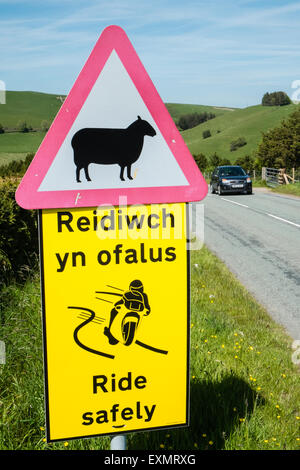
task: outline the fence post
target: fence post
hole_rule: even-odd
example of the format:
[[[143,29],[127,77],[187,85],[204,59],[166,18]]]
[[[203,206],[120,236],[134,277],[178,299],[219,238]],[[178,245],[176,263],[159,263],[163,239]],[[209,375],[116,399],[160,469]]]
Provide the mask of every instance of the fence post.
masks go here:
[[[266,167],[262,167],[262,176],[261,177],[262,181],[265,181],[266,179]]]
[[[278,182],[281,186],[284,182],[284,179],[285,169],[279,169],[278,178]]]

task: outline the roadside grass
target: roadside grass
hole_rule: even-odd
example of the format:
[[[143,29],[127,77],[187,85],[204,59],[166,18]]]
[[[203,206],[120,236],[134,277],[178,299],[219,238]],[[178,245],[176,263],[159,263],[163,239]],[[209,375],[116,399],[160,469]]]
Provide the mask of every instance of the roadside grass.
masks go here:
[[[289,195],[300,196],[300,182],[297,183],[285,185],[279,185],[275,188],[272,188],[272,192],[276,192]]]
[[[299,449],[300,400],[299,369],[292,361],[292,341],[282,328],[272,321],[266,312],[213,254],[204,247],[199,251],[191,252],[191,356],[190,360],[191,404],[190,427],[135,433],[128,434],[128,449],[159,450],[208,450],[212,449],[241,450]],[[77,440],[48,444],[44,441],[44,395],[39,275],[35,274],[24,286],[12,285],[4,289],[1,296],[0,338],[6,344],[6,365],[0,365],[0,449],[17,450],[45,449],[76,450],[94,450],[109,449],[110,437]],[[176,393],[176,376],[168,393]]]
[[[268,187],[266,182],[267,181],[263,180],[257,178],[255,179],[256,180],[252,179],[252,186],[255,187]]]

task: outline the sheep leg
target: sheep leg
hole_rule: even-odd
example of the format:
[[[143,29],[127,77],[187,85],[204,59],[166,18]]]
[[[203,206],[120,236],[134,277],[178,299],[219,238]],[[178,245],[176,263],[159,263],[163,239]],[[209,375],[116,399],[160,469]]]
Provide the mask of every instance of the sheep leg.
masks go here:
[[[121,166],[120,177],[121,180],[124,181],[125,181],[124,176],[124,172],[125,166]]]
[[[85,174],[87,181],[91,181],[91,179],[89,175],[88,168],[88,166],[87,166],[85,167],[84,168]]]
[[[131,181],[133,178],[131,175],[131,164],[129,165],[127,165],[127,176]]]
[[[80,172],[81,168],[77,166],[76,169],[76,182],[80,183],[81,182],[80,177]]]

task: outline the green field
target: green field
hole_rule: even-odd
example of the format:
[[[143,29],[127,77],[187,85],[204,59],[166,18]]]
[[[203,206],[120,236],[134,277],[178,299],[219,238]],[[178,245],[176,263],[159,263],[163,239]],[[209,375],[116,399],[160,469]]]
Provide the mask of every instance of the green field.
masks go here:
[[[292,104],[280,107],[278,106],[270,107],[258,105],[236,110],[223,114],[192,129],[184,131],[182,135],[191,152],[194,154],[204,153],[207,157],[211,155],[215,152],[222,158],[228,158],[232,163],[239,157],[246,155],[252,155],[256,149],[262,137],[262,133],[277,126],[295,110],[297,105]],[[246,145],[233,152],[230,151],[230,143],[240,137],[244,137],[248,141]],[[211,137],[203,139],[202,132],[208,129],[211,131]]]
[[[192,154],[204,153],[207,157],[215,152],[222,158],[227,158],[233,162],[239,157],[254,154],[261,139],[262,133],[279,125],[283,119],[287,118],[289,114],[295,110],[297,105],[292,104],[285,106],[270,107],[258,105],[241,109],[189,104],[167,103],[166,106],[175,122],[184,114],[207,112],[215,113],[216,117],[194,128],[182,132],[182,135]],[[56,115],[62,102],[58,99],[59,95],[31,92],[18,92],[8,91],[6,97],[7,103],[0,106],[0,122],[4,128],[15,129],[19,121],[26,121],[27,125],[32,126],[38,132],[20,133],[15,132],[0,134],[0,164],[6,163],[10,160],[24,158],[28,152],[36,152],[45,134],[40,131],[41,122],[45,120],[51,123]],[[246,145],[233,152],[230,152],[230,143],[240,137],[244,137],[248,141]],[[202,132],[208,128],[211,132],[211,137],[203,139]]]
[[[14,91],[6,91],[6,105],[0,105],[0,123],[6,131],[4,134],[0,134],[0,165],[8,163],[13,160],[23,159],[29,153],[36,152],[46,133],[40,130],[42,121],[46,121],[51,124],[61,106],[61,101],[57,98],[61,95],[54,95],[42,93],[22,91],[18,92]],[[12,130],[16,130],[20,121],[24,121],[36,131],[27,133],[11,132]]]
[[[24,133],[16,132],[12,132],[8,133],[0,134],[0,161],[1,163],[1,156],[6,156],[6,158],[11,158],[11,154],[16,155],[21,154],[25,156],[28,153],[35,152],[39,146],[45,135],[45,132],[39,131],[34,132]],[[5,158],[2,158],[4,161]]]
[[[46,120],[50,123],[52,122],[58,111],[61,106],[61,101],[57,97],[61,95],[55,95],[43,93],[24,91],[6,91],[6,105],[0,105],[0,122],[4,128],[8,128],[11,129],[16,128],[19,121],[24,121],[33,128],[40,128],[42,120]]]

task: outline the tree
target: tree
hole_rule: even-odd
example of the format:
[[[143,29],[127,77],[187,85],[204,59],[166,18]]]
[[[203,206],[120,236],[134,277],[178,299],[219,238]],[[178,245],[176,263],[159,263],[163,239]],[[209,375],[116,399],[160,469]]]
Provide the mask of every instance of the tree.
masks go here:
[[[211,136],[211,133],[209,129],[202,132],[203,139],[205,139]]]
[[[19,121],[17,125],[17,128],[19,132],[25,133],[29,132],[29,125],[28,127],[26,121]]]
[[[204,113],[191,113],[183,115],[179,118],[178,123],[179,127],[183,130],[189,129],[194,127],[215,117],[215,114],[206,112],[202,112]]]
[[[48,131],[48,130],[50,126],[49,122],[46,120],[42,120],[41,123],[41,129],[44,131]]]
[[[253,171],[255,164],[254,158],[248,155],[243,156],[245,157],[240,157],[236,160],[235,164],[240,166],[244,168],[244,170],[249,172]]]
[[[294,167],[296,168],[300,166],[300,108],[290,115],[288,119],[282,122],[280,126],[274,128],[263,134],[263,136],[257,151],[257,158],[260,160],[261,166],[280,168],[290,168]]]
[[[270,104],[270,94],[267,92],[266,92],[263,97],[262,100],[262,105],[265,106],[269,106]]]
[[[209,157],[210,166],[214,167],[219,166],[221,161],[220,157],[216,154],[216,152]]]
[[[221,158],[219,165],[225,166],[229,165],[233,165],[232,164],[229,159],[223,158],[222,160]]]
[[[247,144],[247,142],[245,138],[243,137],[239,137],[239,138],[231,142],[230,147],[230,151],[234,151],[238,149],[238,148],[243,146]]]
[[[291,100],[290,99],[286,93],[281,91],[277,91],[279,92],[265,93],[262,99],[262,105],[265,106],[281,106],[291,104]]]
[[[193,155],[194,158],[201,172],[202,170],[202,172],[207,168],[208,164],[208,161],[206,157],[203,153],[201,153],[197,155]]]

